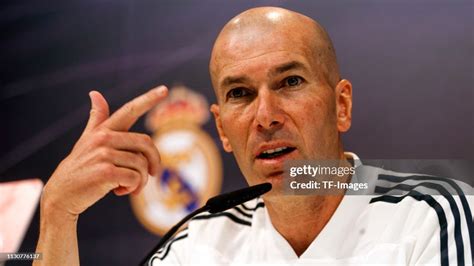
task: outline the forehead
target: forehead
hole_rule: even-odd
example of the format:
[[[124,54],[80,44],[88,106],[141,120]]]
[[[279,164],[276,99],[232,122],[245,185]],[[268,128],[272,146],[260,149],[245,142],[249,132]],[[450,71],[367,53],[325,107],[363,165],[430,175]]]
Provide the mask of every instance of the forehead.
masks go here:
[[[309,68],[316,68],[314,45],[313,35],[304,29],[278,28],[263,28],[255,27],[239,32],[235,32],[226,36],[222,36],[215,45],[211,62],[211,74],[214,85],[217,89],[222,81],[227,75],[245,74],[240,72],[245,72],[256,73],[255,71],[277,67],[288,62],[297,61]]]

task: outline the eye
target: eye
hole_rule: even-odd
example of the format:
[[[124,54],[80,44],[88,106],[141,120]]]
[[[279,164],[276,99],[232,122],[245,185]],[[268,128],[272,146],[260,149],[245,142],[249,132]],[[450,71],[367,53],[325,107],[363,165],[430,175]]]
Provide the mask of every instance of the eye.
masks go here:
[[[291,77],[287,77],[284,82],[284,86],[288,86],[292,87],[300,85],[303,81],[303,79],[301,77],[297,76],[289,76]]]
[[[231,89],[227,94],[227,98],[239,98],[247,96],[250,93],[243,88],[233,88],[235,89]]]

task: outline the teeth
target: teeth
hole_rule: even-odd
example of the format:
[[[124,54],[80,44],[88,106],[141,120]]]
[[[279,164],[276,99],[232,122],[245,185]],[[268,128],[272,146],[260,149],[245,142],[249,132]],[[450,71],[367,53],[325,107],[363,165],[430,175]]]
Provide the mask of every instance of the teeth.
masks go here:
[[[277,152],[279,152],[287,148],[288,147],[281,147],[274,149],[270,149],[263,152],[265,154],[271,154]]]

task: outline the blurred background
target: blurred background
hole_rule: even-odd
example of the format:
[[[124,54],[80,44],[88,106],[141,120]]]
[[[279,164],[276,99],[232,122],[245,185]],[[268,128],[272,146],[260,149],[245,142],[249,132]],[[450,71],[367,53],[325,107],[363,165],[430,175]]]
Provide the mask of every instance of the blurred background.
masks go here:
[[[353,126],[344,137],[346,148],[363,158],[384,159],[474,159],[473,128],[474,40],[473,1],[331,1],[124,1],[87,1],[2,1],[0,15],[0,105],[2,129],[0,133],[0,182],[40,177],[45,183],[56,166],[68,153],[84,128],[90,109],[88,92],[95,88],[103,93],[114,110],[130,99],[159,84],[174,85],[183,84],[206,96],[209,102],[215,102],[208,72],[208,62],[213,42],[222,26],[232,17],[248,8],[269,5],[285,7],[316,19],[327,29],[334,42],[342,75],[353,83],[354,93]],[[134,265],[156,244],[158,237],[148,232],[137,220],[132,212],[128,198],[108,195],[83,214],[79,220],[79,243],[81,262],[85,265]],[[246,185],[231,154],[226,154],[220,145],[213,120],[202,127],[210,134],[220,149],[224,167],[223,191],[229,191]],[[20,249],[24,252],[33,252],[38,236],[39,213],[37,209]],[[132,130],[149,133],[141,119]]]

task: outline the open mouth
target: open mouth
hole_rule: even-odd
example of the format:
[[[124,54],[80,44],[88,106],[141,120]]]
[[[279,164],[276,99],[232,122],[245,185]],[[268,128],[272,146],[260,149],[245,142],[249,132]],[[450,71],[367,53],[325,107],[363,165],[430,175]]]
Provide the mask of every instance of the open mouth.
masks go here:
[[[280,156],[290,153],[296,149],[297,148],[291,147],[278,147],[280,148],[271,149],[264,151],[257,156],[258,159],[271,159]]]

